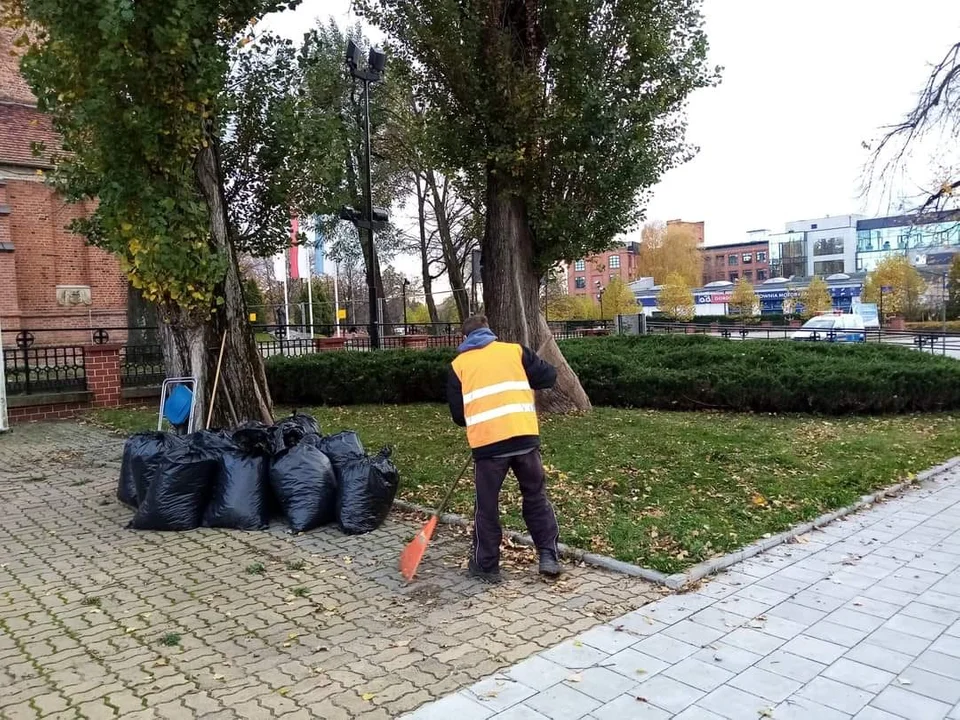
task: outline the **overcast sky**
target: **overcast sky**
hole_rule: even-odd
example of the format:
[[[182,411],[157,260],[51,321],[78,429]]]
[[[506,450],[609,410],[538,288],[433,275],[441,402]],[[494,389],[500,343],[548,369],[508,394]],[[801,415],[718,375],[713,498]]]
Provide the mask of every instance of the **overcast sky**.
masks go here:
[[[860,194],[862,171],[867,155],[861,144],[878,136],[878,128],[899,118],[911,105],[930,68],[960,36],[960,1],[948,0],[705,0],[704,6],[712,63],[724,66],[722,85],[697,92],[690,101],[688,140],[701,148],[695,160],[667,174],[655,189],[646,214],[651,219],[705,220],[707,244],[741,241],[747,230],[764,228],[781,231],[786,221],[852,213],[885,214],[892,209],[878,199],[864,200]],[[287,36],[298,37],[316,18],[332,16],[342,23],[355,22],[347,0],[305,0],[297,11],[269,19],[268,25]],[[927,157],[910,172],[917,183],[928,182]]]

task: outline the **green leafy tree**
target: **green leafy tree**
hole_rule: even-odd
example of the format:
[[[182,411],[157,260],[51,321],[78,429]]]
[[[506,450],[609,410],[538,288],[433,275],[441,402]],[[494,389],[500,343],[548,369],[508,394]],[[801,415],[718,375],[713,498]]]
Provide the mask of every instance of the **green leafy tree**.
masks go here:
[[[671,319],[682,321],[688,321],[693,319],[695,315],[695,300],[691,289],[683,275],[678,272],[674,272],[669,275],[661,289],[658,298],[658,308]]]
[[[312,288],[314,325],[317,332],[329,331],[329,328],[335,324],[334,296],[331,279],[326,277],[315,277],[311,279]],[[298,321],[304,325],[309,324],[309,309],[310,293],[305,280],[298,281],[294,280],[290,283],[297,283],[299,286],[291,299],[298,304],[302,311],[298,308],[296,317],[302,314]]]
[[[830,311],[833,307],[833,303],[827,283],[821,277],[814,277],[809,284],[800,294],[799,303],[802,307],[802,318],[808,319],[824,312]]]
[[[692,90],[711,84],[717,75],[705,66],[706,46],[699,0],[673,0],[665,3],[631,0],[357,0],[358,10],[392,39],[393,56],[411,69],[413,92],[421,100],[443,164],[484,189],[486,225],[482,245],[484,260],[484,304],[495,330],[505,339],[522,342],[541,352],[560,369],[557,388],[542,398],[543,409],[562,412],[590,408],[589,400],[559,350],[538,307],[540,283],[546,269],[608,248],[615,237],[642,218],[642,196],[668,169],[690,156],[684,141],[683,105]]]
[[[303,201],[310,215],[321,217],[321,232],[328,238],[331,256],[348,255],[361,257],[369,279],[371,270],[378,298],[389,297],[384,287],[383,265],[394,257],[403,244],[403,235],[393,225],[375,232],[375,252],[371,254],[365,230],[361,236],[353,226],[336,218],[342,205],[362,209],[365,205],[363,191],[365,156],[363,145],[363,109],[361,88],[344,69],[344,54],[348,41],[353,40],[366,53],[370,45],[359,25],[344,29],[331,20],[308,31],[299,52],[297,83],[286,91],[295,98],[298,111],[296,127],[301,142],[310,144],[326,158],[314,161],[314,167],[322,168],[317,179],[324,189]],[[384,151],[390,148],[391,138],[397,133],[396,96],[405,90],[397,78],[396,67],[381,82],[370,85],[370,97],[372,157],[371,168],[373,205],[390,210],[402,195],[409,176],[408,158]]]
[[[741,277],[737,282],[731,295],[729,303],[731,310],[741,317],[752,317],[756,312],[757,307],[759,304],[759,298],[750,282]]]
[[[29,47],[20,68],[61,138],[64,152],[58,155],[52,181],[68,201],[97,200],[92,214],[73,223],[72,230],[120,257],[132,285],[158,306],[162,317],[161,335],[167,373],[198,378],[198,417],[205,417],[216,356],[208,350],[227,338],[220,386],[230,402],[219,402],[215,422],[225,424],[245,419],[271,420],[272,410],[263,365],[247,318],[237,260],[236,233],[227,207],[225,174],[221,162],[221,137],[226,133],[230,109],[228,86],[231,53],[249,41],[253,24],[264,14],[295,6],[299,0],[51,0],[9,0],[6,5],[8,23],[38,30],[22,39]]]

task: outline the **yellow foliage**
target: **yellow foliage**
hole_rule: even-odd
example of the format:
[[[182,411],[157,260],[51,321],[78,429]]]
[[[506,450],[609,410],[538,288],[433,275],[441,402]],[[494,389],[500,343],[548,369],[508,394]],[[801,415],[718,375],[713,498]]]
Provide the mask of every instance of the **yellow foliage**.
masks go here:
[[[602,319],[612,319],[619,315],[627,315],[636,314],[640,311],[633,293],[624,281],[617,277],[612,279],[604,290],[602,300],[599,304],[602,308]]]
[[[752,285],[746,280],[742,278],[735,285],[729,304],[732,310],[741,316],[753,316],[756,312],[757,307],[759,303],[759,299]]]
[[[800,292],[799,301],[802,306],[802,318],[808,319],[821,313],[830,311],[833,306],[832,300],[827,283],[821,277],[814,277],[807,288]]]
[[[679,320],[691,320],[695,315],[695,300],[690,287],[680,273],[674,272],[668,276],[666,282],[662,285],[658,299],[658,309],[672,319]]]
[[[865,282],[862,296],[864,302],[882,305],[884,315],[895,315],[904,313],[918,302],[927,284],[905,256],[897,255],[883,259],[874,271],[869,274]],[[888,290],[883,292],[881,302],[881,291],[884,287]]]
[[[703,259],[697,244],[697,239],[690,229],[679,226],[669,226],[659,223],[650,223],[643,228],[641,244],[638,259],[638,274],[642,277],[653,277],[656,284],[664,284],[672,273],[679,273],[688,285],[694,287],[700,284],[702,277]]]

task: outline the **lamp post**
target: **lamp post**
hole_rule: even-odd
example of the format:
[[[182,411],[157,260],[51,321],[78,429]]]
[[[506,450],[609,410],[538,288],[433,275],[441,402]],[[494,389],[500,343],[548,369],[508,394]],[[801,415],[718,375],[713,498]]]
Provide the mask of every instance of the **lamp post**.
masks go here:
[[[407,320],[407,298],[406,296],[407,288],[410,284],[409,280],[405,278],[402,283],[402,291],[403,313],[404,333],[405,337],[408,333]]]
[[[595,283],[598,292],[598,296],[600,309],[600,321],[603,322],[604,321],[603,314],[603,296],[605,289],[598,279]]]
[[[364,175],[364,204],[362,224],[356,223],[367,231],[368,255],[367,278],[370,315],[369,335],[372,349],[379,349],[381,345],[379,329],[379,308],[376,290],[374,231],[374,210],[372,204],[372,185],[369,89],[371,83],[379,82],[383,77],[386,60],[386,56],[381,50],[372,47],[369,52],[367,67],[361,69],[362,55],[361,49],[354,40],[349,40],[347,47],[345,61],[351,75],[356,80],[360,80],[363,87],[364,117],[364,151],[365,156]]]

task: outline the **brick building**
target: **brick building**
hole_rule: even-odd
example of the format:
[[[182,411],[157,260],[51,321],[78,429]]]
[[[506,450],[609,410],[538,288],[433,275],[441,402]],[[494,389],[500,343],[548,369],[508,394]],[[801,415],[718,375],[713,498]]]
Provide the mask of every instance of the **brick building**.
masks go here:
[[[610,280],[617,277],[627,284],[636,277],[638,265],[639,243],[625,243],[618,246],[611,250],[576,261],[567,268],[567,278],[568,294],[572,296],[581,296],[598,293],[597,288],[606,287]]]
[[[85,205],[69,205],[44,182],[44,173],[51,169],[50,156],[58,141],[48,118],[37,110],[35,99],[18,71],[18,58],[13,53],[13,31],[0,28],[0,325],[4,332],[4,345],[12,344],[17,330],[26,329],[34,332],[37,344],[80,343],[90,342],[89,332],[61,332],[54,328],[121,327],[127,326],[128,285],[115,257],[96,248],[87,246],[82,238],[65,230],[71,220],[90,210]],[[46,146],[43,156],[37,158],[32,151],[33,142],[42,142]],[[111,340],[123,341],[124,335],[111,333]]]
[[[770,279],[769,252],[769,245],[764,232],[764,239],[749,240],[745,242],[701,247],[703,259],[703,285],[718,281],[735,282],[742,278],[755,285]]]

